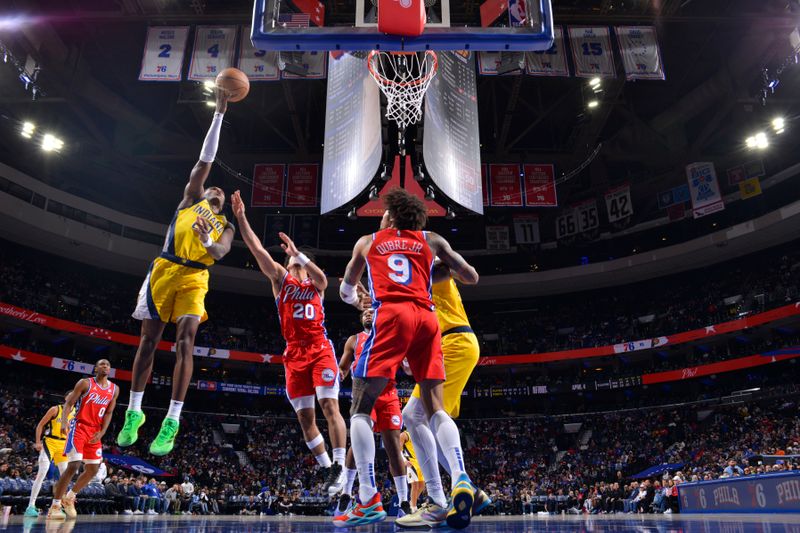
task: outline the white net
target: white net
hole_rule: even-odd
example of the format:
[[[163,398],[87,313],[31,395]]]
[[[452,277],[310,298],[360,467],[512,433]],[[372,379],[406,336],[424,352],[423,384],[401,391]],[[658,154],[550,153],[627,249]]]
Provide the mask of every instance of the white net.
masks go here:
[[[419,121],[422,116],[422,104],[425,93],[436,72],[438,62],[436,53],[432,51],[418,52],[386,52],[375,50],[368,55],[368,65],[370,73],[387,99],[387,108],[386,117],[396,122],[401,130]]]

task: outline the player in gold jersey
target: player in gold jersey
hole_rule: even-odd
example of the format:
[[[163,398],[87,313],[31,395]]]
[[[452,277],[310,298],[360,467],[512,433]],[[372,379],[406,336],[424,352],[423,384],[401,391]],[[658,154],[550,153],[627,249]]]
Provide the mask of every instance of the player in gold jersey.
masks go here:
[[[152,263],[138,296],[137,305],[132,317],[142,321],[140,342],[133,365],[130,399],[124,425],[117,438],[120,447],[131,446],[138,438],[138,429],[146,420],[141,408],[143,392],[152,372],[155,351],[168,323],[176,323],[175,364],[172,381],[172,401],[158,434],[150,446],[150,453],[161,457],[172,451],[179,426],[180,414],[193,371],[193,352],[196,333],[200,323],[207,319],[204,302],[208,289],[209,267],[229,253],[235,229],[222,213],[225,202],[225,193],[217,187],[204,188],[216,155],[223,116],[227,108],[228,95],[224,91],[216,89],[216,111],[202,148],[199,160],[192,170],[181,201],[170,224],[162,251]]]
[[[37,474],[33,484],[28,507],[24,514],[29,517],[37,517],[39,513],[35,504],[51,463],[55,464],[61,475],[65,471],[68,465],[67,457],[63,453],[69,428],[62,426],[63,405],[51,406],[36,426],[34,447],[39,453]],[[72,423],[75,414],[74,408],[67,417],[68,425]],[[71,391],[68,391],[64,397],[68,396]]]
[[[417,460],[416,455],[410,435],[407,431],[403,431],[400,435],[400,442],[402,446],[402,453],[407,465],[407,476],[410,487],[410,504],[411,512],[416,512],[419,498],[425,488],[424,477],[420,466]]]

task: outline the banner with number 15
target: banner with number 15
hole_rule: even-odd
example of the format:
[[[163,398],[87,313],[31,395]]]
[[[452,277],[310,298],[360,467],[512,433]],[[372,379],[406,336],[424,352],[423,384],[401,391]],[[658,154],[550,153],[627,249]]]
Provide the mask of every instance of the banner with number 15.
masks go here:
[[[237,26],[197,26],[195,40],[189,70],[189,79],[198,81],[207,80],[213,80],[223,69],[233,66],[233,60],[236,44]]]

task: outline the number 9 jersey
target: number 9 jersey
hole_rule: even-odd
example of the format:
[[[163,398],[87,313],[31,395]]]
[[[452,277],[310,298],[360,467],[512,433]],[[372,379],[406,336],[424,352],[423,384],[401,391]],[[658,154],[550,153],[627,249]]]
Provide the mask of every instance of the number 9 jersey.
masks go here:
[[[373,234],[373,240],[367,256],[367,264],[371,295],[374,306],[387,302],[413,302],[429,310],[434,310],[431,292],[432,271],[434,258],[432,251],[427,243],[426,232],[420,231],[397,230],[389,228]]]

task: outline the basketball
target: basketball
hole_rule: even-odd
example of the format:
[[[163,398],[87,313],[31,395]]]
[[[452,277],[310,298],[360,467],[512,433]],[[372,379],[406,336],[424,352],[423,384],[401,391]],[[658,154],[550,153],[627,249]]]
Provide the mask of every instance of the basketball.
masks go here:
[[[215,81],[216,86],[226,90],[230,95],[229,102],[238,102],[244,99],[249,92],[250,87],[250,83],[246,74],[237,68],[227,68],[220,72]]]

